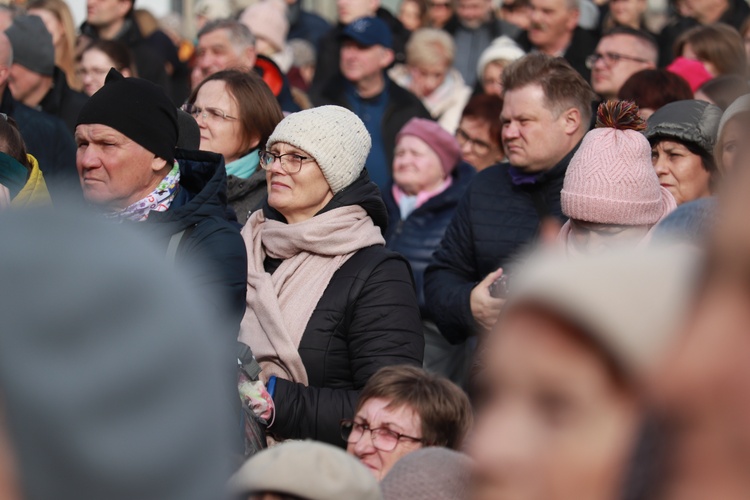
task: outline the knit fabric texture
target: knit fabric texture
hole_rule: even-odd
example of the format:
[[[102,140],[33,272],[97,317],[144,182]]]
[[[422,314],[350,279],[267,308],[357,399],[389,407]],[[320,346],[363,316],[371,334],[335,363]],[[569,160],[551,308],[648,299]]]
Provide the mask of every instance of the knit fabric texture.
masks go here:
[[[54,71],[55,63],[55,55],[52,37],[39,16],[22,15],[15,18],[12,25],[5,32],[11,44],[13,52],[13,62],[41,75],[52,76]]]
[[[276,493],[292,495],[309,500],[381,500],[382,496],[376,478],[355,457],[332,445],[314,441],[288,441],[262,451],[249,459],[229,481],[230,492],[237,495],[245,495],[253,493]]]
[[[100,124],[108,126],[118,131],[159,157],[166,160],[171,164],[174,159],[174,151],[178,141],[178,126],[177,109],[161,87],[144,79],[136,78],[125,78],[112,67],[107,76],[104,86],[91,96],[80,112],[77,124]]]
[[[363,169],[371,148],[371,138],[361,119],[351,111],[339,106],[328,105],[309,109],[288,115],[277,126],[267,141],[266,148],[270,148],[274,144],[280,142],[289,144],[312,156],[316,161],[334,194],[340,192],[357,179]]]
[[[717,106],[704,101],[696,100],[683,100],[670,103],[658,109],[648,120],[648,128],[645,135],[649,140],[658,139],[675,140],[696,145],[708,155],[712,155],[718,132],[719,125],[722,115],[721,109]]]
[[[667,211],[665,199],[669,193],[664,193],[651,162],[651,148],[648,141],[641,133],[633,130],[620,130],[608,127],[595,129],[587,133],[570,163],[565,176],[561,197],[562,212],[573,219],[597,223],[625,225],[652,225],[659,221]]]
[[[443,170],[446,175],[450,174],[458,163],[461,157],[461,151],[458,143],[454,136],[446,131],[443,127],[433,120],[415,117],[408,121],[399,132],[396,139],[397,144],[403,136],[408,135],[415,136],[423,141],[436,153],[440,160]]]
[[[385,500],[465,500],[469,498],[471,461],[469,457],[462,453],[445,448],[435,447],[428,447],[413,452],[400,459],[382,481],[381,486]]]
[[[523,57],[525,52],[514,40],[507,36],[503,36],[496,38],[481,54],[477,66],[477,74],[480,81],[483,77],[485,68],[490,62],[499,61],[512,62]]]

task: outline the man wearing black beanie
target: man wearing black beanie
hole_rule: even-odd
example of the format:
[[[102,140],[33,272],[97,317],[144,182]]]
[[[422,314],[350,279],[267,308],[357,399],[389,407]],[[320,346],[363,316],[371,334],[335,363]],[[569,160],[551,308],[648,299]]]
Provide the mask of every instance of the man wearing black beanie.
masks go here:
[[[225,334],[236,339],[245,309],[247,257],[243,240],[238,229],[227,218],[226,173],[222,156],[213,153],[175,149],[178,142],[178,125],[177,110],[161,87],[140,78],[125,78],[113,68],[107,76],[105,85],[89,99],[78,117],[75,136],[77,145],[76,164],[84,197],[89,204],[107,217],[123,223],[139,222],[138,227],[151,231],[163,244],[166,253],[175,260],[187,262],[194,281],[208,302],[215,306],[219,313],[230,319],[234,331]]]

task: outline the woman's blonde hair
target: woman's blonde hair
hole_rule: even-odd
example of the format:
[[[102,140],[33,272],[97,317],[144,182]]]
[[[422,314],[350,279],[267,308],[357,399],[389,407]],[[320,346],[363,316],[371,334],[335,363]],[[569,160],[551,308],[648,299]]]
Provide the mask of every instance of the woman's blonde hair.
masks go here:
[[[414,32],[411,36],[406,46],[406,61],[409,66],[433,66],[439,64],[448,67],[452,66],[455,54],[455,45],[451,36],[446,32],[440,29],[430,28],[422,28]]]

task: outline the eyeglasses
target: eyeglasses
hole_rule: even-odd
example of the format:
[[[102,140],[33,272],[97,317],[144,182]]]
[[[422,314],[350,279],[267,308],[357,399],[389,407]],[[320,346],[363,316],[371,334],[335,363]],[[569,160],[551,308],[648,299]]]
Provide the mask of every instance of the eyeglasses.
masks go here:
[[[365,431],[369,431],[372,442],[374,447],[381,451],[389,452],[394,450],[400,440],[407,439],[416,442],[424,443],[424,439],[401,434],[383,427],[374,429],[370,428],[368,424],[346,419],[340,422],[342,439],[351,444],[358,443],[363,436]]]
[[[294,153],[289,153],[278,155],[269,151],[263,150],[259,151],[260,165],[265,170],[270,170],[276,158],[280,161],[282,169],[289,174],[295,174],[300,171],[304,161],[312,158]]]
[[[607,52],[602,54],[598,53],[591,54],[586,58],[585,62],[587,69],[592,69],[601,58],[607,66],[611,66],[615,65],[621,61],[631,61],[641,63],[645,63],[650,62],[644,59],[629,56],[612,52]]]
[[[466,133],[462,128],[458,128],[456,132],[456,138],[460,146],[463,147],[467,143],[469,143],[473,151],[476,155],[481,156],[485,155],[489,152],[492,147],[491,145],[485,142],[478,139],[473,138]]]
[[[180,108],[184,111],[191,115],[197,120],[199,115],[205,120],[221,121],[228,120],[236,120],[237,118],[226,114],[223,110],[212,107],[201,108],[190,103],[186,103]]]

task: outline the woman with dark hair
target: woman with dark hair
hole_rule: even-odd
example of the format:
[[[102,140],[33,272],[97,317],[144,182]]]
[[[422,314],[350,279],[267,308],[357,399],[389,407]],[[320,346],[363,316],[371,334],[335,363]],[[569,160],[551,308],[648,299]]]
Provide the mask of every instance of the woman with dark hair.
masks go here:
[[[680,76],[664,69],[645,69],[634,74],[624,83],[619,92],[618,99],[632,101],[639,107],[639,115],[646,121],[656,110],[669,103],[682,100],[693,99],[693,93],[688,83]]]
[[[91,96],[104,85],[106,76],[110,69],[114,68],[125,77],[137,76],[134,68],[132,56],[127,46],[120,41],[99,39],[93,41],[86,46],[77,58],[77,65],[76,74],[81,81],[83,92]]]
[[[652,163],[659,178],[660,184],[671,192],[678,205],[697,199],[710,196],[719,175],[713,153],[722,112],[720,108],[704,101],[692,100],[672,102],[657,111],[648,119],[648,127],[645,133],[652,149]]]
[[[17,125],[13,118],[1,113],[0,118],[0,208],[12,207],[17,208],[32,206],[44,206],[51,205],[51,201],[44,178],[36,159],[26,151],[26,147]]]
[[[259,168],[259,149],[267,140],[276,126],[284,118],[281,108],[269,88],[256,73],[236,70],[224,70],[209,76],[194,89],[183,109],[195,118],[201,130],[200,149],[222,154],[226,164],[229,203],[234,209],[240,223],[244,224],[249,216],[249,212],[258,206],[267,193],[264,169]]]
[[[429,7],[427,0],[402,0],[402,1],[399,7],[398,16],[399,21],[403,24],[405,28],[412,32],[429,25],[428,11]]]
[[[461,153],[463,160],[470,164],[479,172],[503,160],[504,156],[502,147],[500,115],[503,105],[502,99],[495,95],[478,94],[472,97],[464,108],[456,133],[456,138],[461,148]]]

